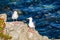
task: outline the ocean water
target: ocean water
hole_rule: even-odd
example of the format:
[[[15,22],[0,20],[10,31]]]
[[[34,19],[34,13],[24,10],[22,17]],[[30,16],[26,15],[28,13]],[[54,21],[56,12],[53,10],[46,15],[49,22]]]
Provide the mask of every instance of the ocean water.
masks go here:
[[[32,17],[33,19],[34,24],[35,22],[36,29],[39,33],[40,35],[44,36],[48,36],[50,38],[60,38],[60,0],[0,0],[0,15],[2,13],[6,13],[7,15],[7,22],[9,22],[13,21],[11,17],[12,17],[13,11],[16,10],[18,11],[19,16],[17,20],[18,21],[22,21],[28,24],[28,20],[25,18]],[[16,21],[15,19],[14,21]]]

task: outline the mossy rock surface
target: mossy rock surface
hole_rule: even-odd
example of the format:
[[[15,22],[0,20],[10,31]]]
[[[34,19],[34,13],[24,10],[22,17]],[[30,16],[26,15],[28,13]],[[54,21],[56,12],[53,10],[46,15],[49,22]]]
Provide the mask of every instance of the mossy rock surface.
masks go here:
[[[4,39],[5,40],[11,39],[12,37],[6,34],[0,33],[0,38]]]
[[[4,19],[2,18],[0,18],[0,30],[4,29],[5,25]]]

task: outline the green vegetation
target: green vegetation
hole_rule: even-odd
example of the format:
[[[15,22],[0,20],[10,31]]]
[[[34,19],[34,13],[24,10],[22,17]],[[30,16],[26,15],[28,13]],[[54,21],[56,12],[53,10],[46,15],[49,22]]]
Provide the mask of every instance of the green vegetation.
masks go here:
[[[0,33],[0,38],[4,39],[5,40],[11,39],[12,37],[6,34]]]
[[[4,28],[0,27],[0,31],[4,30],[2,29]]]
[[[0,38],[6,40],[13,38],[12,37],[6,34],[3,34],[3,31],[5,26],[4,19],[1,19],[0,17]]]

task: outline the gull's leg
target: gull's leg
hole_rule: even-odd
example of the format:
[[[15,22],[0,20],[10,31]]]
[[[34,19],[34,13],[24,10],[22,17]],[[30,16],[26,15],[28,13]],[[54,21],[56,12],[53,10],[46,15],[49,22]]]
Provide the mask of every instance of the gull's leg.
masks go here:
[[[16,20],[17,22],[17,19]]]
[[[12,21],[14,22],[14,18]]]
[[[12,21],[15,22],[15,19]]]

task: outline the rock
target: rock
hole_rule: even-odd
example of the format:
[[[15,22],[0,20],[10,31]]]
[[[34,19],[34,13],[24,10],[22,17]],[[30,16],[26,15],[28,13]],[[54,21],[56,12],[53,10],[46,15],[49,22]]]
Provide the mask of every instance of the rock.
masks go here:
[[[6,27],[5,27],[5,30],[4,33],[9,34],[12,38],[11,40],[42,40],[43,38],[48,40],[48,38],[43,37],[35,30],[34,29],[31,29],[27,26],[27,24],[24,23],[19,21],[18,22],[6,22]],[[31,31],[29,31],[30,29]],[[31,32],[32,31],[32,32]]]
[[[7,15],[5,14],[0,14],[0,18],[3,18],[6,23],[7,17]]]

